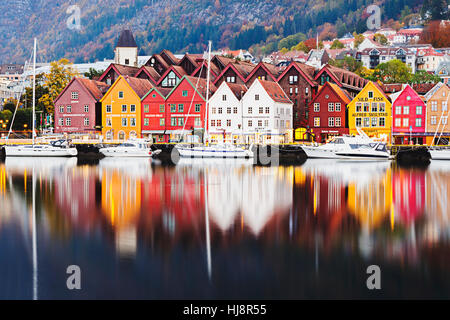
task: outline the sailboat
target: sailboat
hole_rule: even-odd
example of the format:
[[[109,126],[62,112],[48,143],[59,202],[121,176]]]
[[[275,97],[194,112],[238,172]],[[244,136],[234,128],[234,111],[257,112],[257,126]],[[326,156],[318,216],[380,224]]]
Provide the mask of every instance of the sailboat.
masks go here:
[[[36,60],[37,40],[35,37],[34,41],[33,62],[33,101],[32,124],[32,145],[19,145],[21,146],[8,145],[4,147],[6,158],[11,156],[16,157],[68,157],[77,156],[78,153],[76,148],[69,147],[68,143],[57,146],[52,144],[40,145],[35,145],[35,126],[36,122],[35,105],[36,67]],[[11,129],[13,125],[11,122]],[[9,139],[9,133],[8,136]]]
[[[211,41],[209,41],[208,50],[208,65],[207,76],[206,103],[205,118],[204,122],[205,126],[204,130],[205,134],[203,136],[203,145],[199,146],[194,146],[178,145],[175,147],[179,153],[181,157],[196,158],[253,158],[252,148],[246,149],[236,146],[232,144],[227,144],[207,145],[207,125],[208,121],[209,99],[210,72],[211,56]]]

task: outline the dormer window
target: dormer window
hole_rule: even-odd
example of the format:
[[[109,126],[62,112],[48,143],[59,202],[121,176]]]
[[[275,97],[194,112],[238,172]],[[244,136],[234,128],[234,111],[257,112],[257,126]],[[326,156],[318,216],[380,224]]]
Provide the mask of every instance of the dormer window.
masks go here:
[[[129,65],[129,59],[125,59],[125,65]]]
[[[371,99],[373,98],[373,91],[369,91],[368,94],[368,98]]]

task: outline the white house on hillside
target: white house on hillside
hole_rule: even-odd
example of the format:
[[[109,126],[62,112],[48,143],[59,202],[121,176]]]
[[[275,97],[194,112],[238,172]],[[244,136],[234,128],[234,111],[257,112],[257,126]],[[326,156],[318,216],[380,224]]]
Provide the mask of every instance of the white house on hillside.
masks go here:
[[[242,98],[243,114],[243,127],[246,143],[252,143],[256,142],[263,143],[282,143],[292,141],[293,106],[293,104],[278,83],[274,82],[257,79],[251,86]]]
[[[208,114],[209,128],[209,135],[212,142],[220,142],[243,143],[242,110],[241,98],[247,91],[247,87],[244,85],[235,84],[224,81],[219,87],[209,101],[209,110]]]

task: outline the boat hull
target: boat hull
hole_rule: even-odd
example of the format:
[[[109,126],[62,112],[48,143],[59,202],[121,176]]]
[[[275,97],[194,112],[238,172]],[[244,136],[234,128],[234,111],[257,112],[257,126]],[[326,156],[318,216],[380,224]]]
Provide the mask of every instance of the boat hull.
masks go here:
[[[450,150],[446,150],[446,149],[444,150],[429,150],[431,157],[432,160],[450,160]]]
[[[5,146],[4,148],[6,157],[74,157],[78,155],[78,152],[76,148],[61,148],[41,146],[34,146],[36,147],[28,146]]]
[[[151,158],[154,154],[151,149],[146,150],[138,149],[134,149],[125,150],[121,148],[114,147],[112,148],[107,148],[101,149],[98,151],[106,157],[120,157],[139,158]]]
[[[249,150],[241,149],[214,148],[206,147],[195,147],[191,148],[187,147],[180,147],[176,146],[177,149],[181,157],[192,158],[253,158],[253,152]]]
[[[343,151],[337,151],[329,149],[320,149],[317,147],[302,146],[302,148],[306,154],[308,158],[325,159],[340,159],[363,160],[369,160],[367,159],[376,160],[389,160],[390,156],[388,153],[376,151],[366,152],[368,153],[360,152],[352,152],[351,150]]]

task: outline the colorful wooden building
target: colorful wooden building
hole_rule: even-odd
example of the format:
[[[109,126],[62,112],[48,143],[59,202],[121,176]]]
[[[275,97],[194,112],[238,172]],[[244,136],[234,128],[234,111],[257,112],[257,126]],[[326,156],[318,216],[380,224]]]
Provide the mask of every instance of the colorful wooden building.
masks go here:
[[[426,143],[426,139],[425,135],[426,129],[426,106],[422,99],[409,85],[405,85],[403,90],[391,96],[393,100],[392,107],[392,115],[393,119],[392,128],[392,133],[395,144],[422,144]]]
[[[368,136],[377,138],[386,142],[391,142],[391,128],[392,124],[391,111],[391,103],[388,97],[376,83],[372,82],[368,82],[365,86],[348,105],[348,113],[349,133],[356,135],[358,134],[358,129],[362,129]]]
[[[172,90],[168,88],[154,87],[142,98],[142,106],[141,110],[142,114],[142,133],[143,137],[150,138],[155,142],[168,142],[168,135],[166,135],[166,119],[168,110],[166,106],[166,97]]]
[[[445,83],[439,83],[429,91],[424,97],[426,104],[426,128],[428,135],[426,141],[427,145],[436,144],[449,144],[450,138],[450,126],[448,122],[449,111],[448,107],[450,102],[450,89]]]
[[[125,76],[120,76],[103,97],[101,100],[102,106],[102,133],[105,139],[110,140],[114,139],[123,140],[131,138],[141,138],[141,98],[151,90],[153,86],[149,80]]]
[[[309,125],[314,141],[320,143],[324,143],[330,140],[334,136],[348,134],[349,132],[347,120],[347,105],[350,103],[351,99],[347,93],[334,83],[326,82],[325,85],[321,86],[316,96],[314,97],[309,105],[310,114],[309,119]]]

